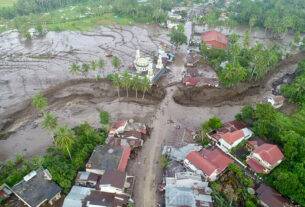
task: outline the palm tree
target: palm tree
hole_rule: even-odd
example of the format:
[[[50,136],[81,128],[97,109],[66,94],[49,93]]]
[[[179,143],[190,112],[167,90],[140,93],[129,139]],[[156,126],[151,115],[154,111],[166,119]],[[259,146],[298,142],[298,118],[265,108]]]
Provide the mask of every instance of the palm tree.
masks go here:
[[[101,58],[97,61],[97,65],[99,69],[104,69],[105,65],[105,61]]]
[[[72,161],[72,157],[70,151],[71,148],[75,140],[75,135],[73,131],[69,128],[66,126],[61,126],[63,127],[58,127],[55,134],[56,139],[55,140],[55,145],[60,149],[63,151],[65,151],[66,150],[69,156],[71,161]]]
[[[132,78],[130,74],[126,71],[125,71],[123,75],[123,79],[122,84],[125,89],[126,89],[126,94],[128,98],[129,96],[129,89],[132,83]]]
[[[112,59],[112,64],[115,69],[119,69],[119,68],[121,65],[121,60],[117,57],[115,55]]]
[[[69,71],[71,74],[78,74],[80,71],[80,66],[78,64],[74,63],[71,65],[70,64]]]
[[[47,99],[43,96],[41,92],[40,92],[34,96],[32,100],[32,105],[40,112],[42,112],[48,105]]]
[[[120,88],[122,84],[121,82],[121,78],[119,74],[118,73],[114,73],[116,74],[113,74],[112,79],[113,85],[117,88],[118,96],[119,98],[120,96]]]
[[[133,78],[132,83],[132,89],[135,90],[136,96],[137,100],[138,98],[138,91],[141,85],[141,80],[139,76],[137,75]]]
[[[54,114],[50,113],[51,112],[48,112],[44,113],[44,115],[42,125],[43,128],[48,130],[50,131],[54,131],[58,125],[58,121]]]
[[[256,23],[257,21],[257,17],[255,16],[251,16],[251,18],[249,20],[249,32],[251,35],[252,29]]]
[[[142,99],[146,98],[145,97],[145,93],[150,89],[150,82],[146,76],[141,82],[141,89],[143,93]]]
[[[90,63],[90,67],[92,71],[95,71],[97,67],[97,62],[94,60],[93,59]]]
[[[87,74],[90,70],[90,66],[88,64],[84,63],[83,62],[81,69],[82,74],[86,76],[87,76]]]

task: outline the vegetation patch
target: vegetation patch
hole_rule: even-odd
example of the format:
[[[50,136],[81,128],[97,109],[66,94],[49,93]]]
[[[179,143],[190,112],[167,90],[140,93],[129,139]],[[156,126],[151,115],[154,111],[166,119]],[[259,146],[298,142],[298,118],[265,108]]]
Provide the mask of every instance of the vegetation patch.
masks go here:
[[[213,193],[215,204],[216,206],[221,207],[241,206],[250,207],[255,207],[257,202],[256,198],[248,192],[248,188],[253,188],[254,184],[252,180],[246,177],[244,173],[237,164],[230,164],[226,173],[220,177],[218,181],[212,183],[211,186],[214,192]]]
[[[247,105],[247,110],[243,109],[239,117],[244,121],[252,124],[252,128],[256,135],[263,138],[269,142],[277,144],[283,151],[285,158],[283,162],[268,175],[264,176],[264,178],[268,184],[272,186],[283,195],[288,197],[302,206],[305,206],[305,160],[304,161],[305,153],[305,116],[304,99],[299,96],[291,97],[295,102],[299,103],[300,107],[298,111],[292,115],[288,116],[278,111],[268,104],[258,104],[255,109]],[[291,85],[287,86],[291,90],[299,93],[300,94],[304,94],[304,89],[298,85],[299,79],[298,77]],[[304,68],[304,60],[299,65],[301,72]],[[300,77],[303,76],[302,72]],[[284,91],[289,89],[283,89]]]
[[[273,47],[269,49],[264,47],[262,44],[257,44],[251,48],[249,46],[249,34],[245,36],[242,45],[238,35],[234,34],[230,36],[230,43],[227,49],[223,50],[223,49],[208,48],[205,44],[202,44],[200,48],[202,56],[215,68],[221,82],[225,87],[231,87],[247,81],[256,81],[264,77],[271,68],[277,63],[281,60],[282,55],[277,47]]]
[[[0,8],[3,7],[8,7],[13,6],[16,1],[14,0],[0,0]]]

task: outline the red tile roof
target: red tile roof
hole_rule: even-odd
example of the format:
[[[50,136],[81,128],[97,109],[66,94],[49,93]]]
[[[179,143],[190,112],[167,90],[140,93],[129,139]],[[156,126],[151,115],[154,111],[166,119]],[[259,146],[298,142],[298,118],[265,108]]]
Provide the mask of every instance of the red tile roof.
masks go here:
[[[238,131],[229,132],[222,135],[220,137],[226,141],[228,143],[232,145],[232,144],[238,140],[243,138],[245,135],[243,131],[244,130],[236,130]]]
[[[201,153],[204,157],[206,159],[216,167],[219,173],[223,172],[228,166],[230,164],[234,162],[230,157],[220,150],[220,149],[217,148],[212,150],[208,149],[203,149],[201,152]]]
[[[202,171],[205,174],[209,176],[216,170],[216,167],[211,163],[207,160],[202,157],[198,152],[194,151],[193,151],[189,153],[186,158],[188,161],[198,169]]]
[[[131,152],[131,148],[129,147],[124,147],[120,161],[118,167],[118,171],[123,172],[125,172],[128,162]]]
[[[219,32],[212,30],[214,31],[209,31],[202,34],[202,41],[211,46],[217,48],[226,48],[228,44],[228,40],[227,37],[223,34]]]
[[[258,154],[263,160],[267,162],[271,165],[275,165],[276,163],[284,158],[284,156],[280,150],[276,145],[270,144],[264,144],[258,147],[252,152]]]
[[[201,170],[207,175],[210,176],[216,169],[218,174],[223,172],[228,166],[229,164],[234,162],[234,161],[220,150],[220,149],[217,148],[212,150],[208,149],[204,149],[199,153],[194,151],[188,154],[187,159],[197,168]]]
[[[265,168],[261,165],[254,159],[250,158],[251,159],[247,159],[247,161],[246,161],[248,165],[249,165],[251,169],[257,173],[264,173]]]
[[[244,136],[244,132],[241,130],[247,127],[243,122],[237,121],[231,121],[223,124],[223,127],[217,130],[217,133],[213,134],[212,133],[212,137],[218,140],[222,138],[227,142],[231,144],[232,144],[237,140],[243,137]],[[240,135],[243,134],[243,136]],[[240,136],[242,137],[239,137]]]

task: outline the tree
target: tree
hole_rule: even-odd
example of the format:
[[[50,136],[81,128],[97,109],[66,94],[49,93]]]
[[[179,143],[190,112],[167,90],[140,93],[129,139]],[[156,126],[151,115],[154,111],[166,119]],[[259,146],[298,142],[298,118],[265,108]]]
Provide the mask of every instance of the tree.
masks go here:
[[[247,105],[242,108],[241,113],[240,113],[236,115],[236,119],[244,122],[248,124],[248,125],[252,125],[254,117],[254,110],[252,106],[248,105]]]
[[[104,111],[100,112],[100,121],[101,125],[108,125],[109,123],[109,113],[107,111]]]
[[[249,20],[249,33],[251,34],[253,26],[255,26],[255,25],[257,21],[257,16],[251,16],[251,18]]]
[[[105,65],[105,61],[101,58],[97,61],[97,67],[102,70],[104,69]]]
[[[70,64],[69,71],[71,74],[78,74],[80,71],[80,66],[78,64],[74,63],[71,65]]]
[[[90,66],[88,64],[84,63],[83,63],[81,67],[81,71],[84,76],[88,76],[87,75],[90,70]]]
[[[213,117],[209,119],[207,123],[208,127],[213,130],[218,129],[222,127],[222,122],[220,118],[217,117]]]
[[[117,88],[118,97],[120,97],[120,88],[122,84],[122,80],[119,74],[118,73],[114,73],[116,74],[113,74],[112,79],[111,77],[114,86]]]
[[[40,23],[36,25],[35,29],[39,36],[42,36],[44,32],[43,29],[43,27]]]
[[[170,42],[176,46],[177,49],[180,45],[188,43],[187,42],[187,38],[185,34],[184,33],[184,29],[183,25],[178,25],[178,27],[177,28],[173,28],[170,34],[169,33],[170,38]]]
[[[30,32],[26,31],[24,34],[24,36],[27,41],[31,41],[32,39],[32,34],[31,36]]]
[[[142,98],[144,101],[145,95],[145,94],[150,88],[150,82],[147,77],[143,77],[145,78],[141,80],[141,90],[143,94]]]
[[[162,155],[160,158],[160,164],[162,169],[166,169],[170,163],[170,161],[166,156]]]
[[[233,65],[229,63],[229,64],[226,65],[226,68],[221,71],[219,76],[222,83],[227,87],[231,87],[240,83],[245,80],[247,75],[246,71],[243,67],[238,64],[237,64],[235,68]]]
[[[51,112],[47,112],[45,113],[44,113],[42,125],[43,128],[49,130],[49,131],[53,131],[57,128],[58,124],[58,121],[54,114],[50,113]]]
[[[90,61],[90,69],[93,71],[95,71],[97,67],[98,66],[96,61],[95,60],[91,60],[93,61]]]
[[[249,31],[246,31],[244,35],[243,41],[243,45],[245,48],[249,48],[250,44],[250,35]]]
[[[112,59],[112,65],[115,69],[119,69],[121,65],[121,61],[118,57],[114,56]]]
[[[126,96],[129,97],[129,89],[132,85],[132,78],[130,74],[129,75],[128,71],[125,71],[122,77],[122,85],[126,90]]]
[[[138,97],[138,90],[140,89],[141,85],[141,80],[139,76],[137,75],[135,76],[134,77],[132,81],[132,89],[135,90],[136,96],[137,99]]]
[[[41,94],[43,93],[39,93],[35,95],[32,100],[32,105],[40,112],[42,112],[48,105],[47,99]]]
[[[70,159],[72,162],[71,149],[71,148],[73,144],[75,141],[75,135],[73,131],[67,126],[61,126],[56,129],[55,136],[55,145],[61,150],[68,153]]]

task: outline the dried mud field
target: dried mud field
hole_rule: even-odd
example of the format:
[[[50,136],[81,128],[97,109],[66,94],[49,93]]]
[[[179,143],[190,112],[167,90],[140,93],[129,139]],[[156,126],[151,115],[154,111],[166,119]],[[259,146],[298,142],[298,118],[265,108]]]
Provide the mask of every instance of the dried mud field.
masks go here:
[[[69,66],[73,63],[83,63],[102,58],[106,61],[106,68],[102,71],[93,72],[87,76],[94,78],[98,74],[105,76],[113,71],[111,64],[111,58],[106,58],[105,53],[109,50],[122,60],[122,69],[131,64],[134,58],[136,49],[140,49],[142,53],[149,54],[156,52],[160,43],[163,42],[167,43],[168,39],[166,32],[160,29],[154,29],[154,26],[142,26],[120,27],[112,26],[114,27],[102,27],[90,32],[49,32],[43,37],[38,39],[34,39],[30,42],[23,42],[20,38],[18,33],[13,31],[7,32],[0,35],[0,101],[0,116],[2,119],[6,115],[18,110],[22,105],[23,101],[30,98],[39,91],[66,81],[82,77],[69,74]]]

